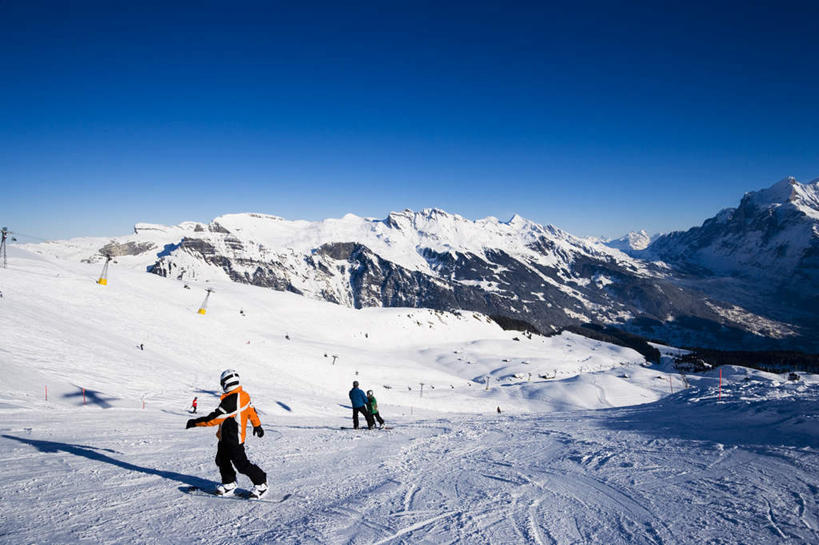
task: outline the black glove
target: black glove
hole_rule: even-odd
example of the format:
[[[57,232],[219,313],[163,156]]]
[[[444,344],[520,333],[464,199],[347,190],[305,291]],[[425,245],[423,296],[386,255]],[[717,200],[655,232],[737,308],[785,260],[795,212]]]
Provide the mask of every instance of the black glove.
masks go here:
[[[188,429],[195,426],[197,422],[197,419],[189,419],[186,424],[186,429]]]
[[[253,429],[253,435],[255,435],[259,437],[259,438],[263,437],[264,433],[264,431],[261,425],[259,426],[255,426]]]

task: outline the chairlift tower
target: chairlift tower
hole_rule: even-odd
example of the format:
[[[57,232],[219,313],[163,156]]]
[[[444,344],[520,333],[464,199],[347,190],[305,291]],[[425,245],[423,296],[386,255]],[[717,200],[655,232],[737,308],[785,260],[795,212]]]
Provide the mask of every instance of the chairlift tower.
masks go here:
[[[7,239],[9,235],[14,233],[9,231],[7,227],[3,226],[5,227],[0,228],[0,252],[2,253],[3,261],[3,268],[7,268]],[[12,240],[16,240],[13,237]]]
[[[205,315],[210,294],[215,291],[211,288],[206,288],[206,295],[199,309],[198,310],[198,314]]]
[[[100,285],[107,285],[107,279],[109,264],[112,260],[112,256],[109,254],[105,255],[106,260],[104,264],[99,278],[97,282]]]

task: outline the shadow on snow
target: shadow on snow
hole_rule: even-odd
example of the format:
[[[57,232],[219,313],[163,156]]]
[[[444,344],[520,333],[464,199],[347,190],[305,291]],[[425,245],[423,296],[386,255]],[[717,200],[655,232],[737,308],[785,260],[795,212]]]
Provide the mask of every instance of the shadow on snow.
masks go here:
[[[103,397],[101,393],[93,390],[85,389],[83,394],[83,388],[78,387],[78,391],[74,393],[68,393],[61,395],[65,399],[76,398],[79,404],[80,399],[84,399],[86,404],[87,403],[93,404],[105,409],[113,407],[108,401],[113,401],[118,398],[107,397]]]
[[[764,447],[819,448],[819,405],[815,398],[799,399],[762,399],[758,400],[730,399],[721,402],[714,399],[701,399],[695,403],[687,399],[687,393],[673,395],[657,402],[630,408],[608,409],[609,417],[603,419],[603,425],[609,429],[637,432],[651,438],[708,442],[747,448]]]
[[[53,453],[64,452],[95,461],[109,464],[123,469],[161,477],[165,479],[176,481],[193,487],[205,488],[211,485],[210,481],[197,477],[176,472],[145,467],[116,459],[102,452],[118,453],[116,451],[89,446],[42,440],[30,439],[4,434],[1,437],[29,445],[44,453]]]

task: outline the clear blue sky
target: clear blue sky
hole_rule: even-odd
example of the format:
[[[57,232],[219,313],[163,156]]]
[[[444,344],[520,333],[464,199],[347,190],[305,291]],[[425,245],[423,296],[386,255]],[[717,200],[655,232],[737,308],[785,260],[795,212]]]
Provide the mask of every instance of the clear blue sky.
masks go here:
[[[653,232],[690,227],[739,200],[744,192],[765,187],[790,174],[805,182],[819,176],[819,9],[815,2],[534,3],[430,2],[192,2],[168,8],[169,2],[48,2],[0,0],[0,223],[20,232],[47,238],[128,233],[136,221],[174,224],[187,220],[207,221],[222,213],[256,211],[297,219],[318,219],[346,214],[383,217],[392,209],[438,207],[472,218],[494,215],[504,220],[514,213],[582,235],[617,235],[641,227]]]

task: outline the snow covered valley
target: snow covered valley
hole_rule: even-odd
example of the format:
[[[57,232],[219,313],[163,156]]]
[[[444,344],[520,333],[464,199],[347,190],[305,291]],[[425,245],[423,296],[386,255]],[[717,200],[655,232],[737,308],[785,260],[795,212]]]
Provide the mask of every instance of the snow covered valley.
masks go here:
[[[649,366],[637,352],[569,334],[546,338],[505,331],[481,315],[395,308],[358,310],[228,281],[187,284],[145,273],[145,264],[127,256],[118,259],[107,286],[96,285],[99,265],[11,248],[8,269],[0,269],[0,391],[0,474],[5,484],[0,500],[0,543],[495,543],[819,543],[819,377],[803,376],[798,380],[743,368],[723,367],[721,390],[717,371],[682,378],[666,361]],[[262,502],[185,494],[188,487],[212,487],[218,479],[214,428],[185,429],[191,399],[198,395],[201,414],[217,406],[220,371],[235,367],[260,414],[266,435],[247,439],[248,457],[266,470],[271,491]],[[342,430],[351,423],[347,392],[355,379],[374,391],[390,430]],[[214,289],[205,316],[197,313],[207,286]]]

